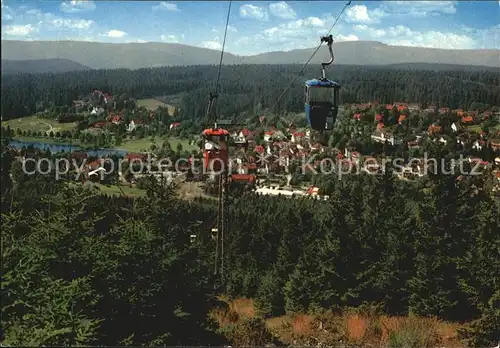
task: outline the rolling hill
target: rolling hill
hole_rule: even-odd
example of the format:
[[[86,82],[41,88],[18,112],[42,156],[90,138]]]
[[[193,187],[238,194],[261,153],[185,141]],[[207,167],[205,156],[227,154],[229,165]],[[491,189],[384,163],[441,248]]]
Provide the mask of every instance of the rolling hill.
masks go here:
[[[207,65],[218,64],[220,56],[220,51],[172,43],[132,43],[118,44],[91,42],[61,41],[24,41],[2,40],[2,59],[19,61],[24,60],[41,60],[64,59],[72,61],[93,69],[102,69],[125,68],[133,69],[149,67],[184,65]],[[364,41],[334,43],[335,63],[340,64],[367,65],[383,65],[417,63],[500,67],[500,50],[487,49],[465,50],[450,50],[415,47],[391,46],[378,42]],[[224,54],[224,64],[289,64],[304,63],[310,56],[314,48],[281,52],[272,52],[249,56],[239,56],[229,53]],[[314,57],[310,64],[318,64],[327,58],[328,54],[325,47]]]
[[[26,60],[1,60],[1,71],[2,75],[7,75],[21,73],[44,73],[48,72],[59,73],[73,71],[89,70],[90,68],[79,63],[66,59],[48,59]]]

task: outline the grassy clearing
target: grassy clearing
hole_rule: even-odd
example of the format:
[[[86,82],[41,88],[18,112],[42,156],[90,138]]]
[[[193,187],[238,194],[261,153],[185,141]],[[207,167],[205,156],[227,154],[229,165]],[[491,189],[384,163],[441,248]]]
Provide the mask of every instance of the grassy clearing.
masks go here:
[[[151,146],[153,143],[151,136],[146,138],[126,140],[120,145],[115,148],[123,150],[130,152],[146,152],[151,150]],[[196,149],[196,146],[190,145],[188,139],[168,138],[155,137],[154,143],[157,147],[161,147],[164,141],[167,140],[170,144],[174,151],[180,142],[184,150],[190,151]]]
[[[128,196],[134,196],[138,197],[146,195],[146,191],[138,188],[136,187],[131,187],[128,185],[124,185],[120,184],[119,187],[116,185],[111,185],[107,186],[99,183],[93,183],[92,185],[98,189],[99,189],[102,194],[117,195],[119,196],[124,194]]]
[[[467,130],[474,132],[479,133],[483,130],[481,130],[481,126],[479,125],[474,125],[466,127],[466,131]]]
[[[13,139],[18,141],[25,142],[35,142],[45,144],[69,145],[70,145],[70,143],[68,139],[62,139],[47,137],[38,137],[18,136],[14,136]],[[79,139],[75,139],[71,141],[71,145],[77,146],[81,145]]]
[[[179,184],[178,192],[180,198],[188,200],[192,200],[196,198],[203,197],[201,198],[213,199],[215,200],[216,198],[206,194],[202,186],[202,183],[196,182],[183,182]]]
[[[481,125],[474,125],[466,127],[466,130],[468,130],[473,132],[480,133],[482,132]],[[500,123],[493,128],[495,130],[500,131]],[[490,129],[490,133],[492,131],[491,127]]]
[[[403,347],[409,347],[413,348],[422,347],[429,348],[433,347],[454,348],[463,347],[458,338],[457,331],[459,324],[443,322],[433,318],[407,317],[395,317],[368,315],[352,312],[346,312],[342,314],[326,313],[318,315],[311,315],[297,314],[265,319],[260,319],[268,330],[284,344],[307,345],[312,340],[323,345],[337,345],[339,341],[344,342],[349,345],[386,347],[390,348]],[[222,308],[213,309],[212,316],[222,329],[234,327],[247,321],[252,318],[258,319],[254,302],[250,299],[242,298],[234,300],[224,297],[219,298],[227,305]]]
[[[155,110],[159,107],[167,107],[168,111],[170,115],[173,115],[175,108],[173,105],[168,104],[156,99],[138,99],[137,102],[139,106],[143,106],[150,110],[154,111]]]
[[[47,131],[51,131],[55,133],[59,131],[72,130],[77,126],[77,122],[65,123],[59,123],[58,121],[51,119],[45,119],[41,118],[36,115],[5,121],[3,121],[4,127],[10,126],[11,129],[16,130],[16,129],[47,132]]]

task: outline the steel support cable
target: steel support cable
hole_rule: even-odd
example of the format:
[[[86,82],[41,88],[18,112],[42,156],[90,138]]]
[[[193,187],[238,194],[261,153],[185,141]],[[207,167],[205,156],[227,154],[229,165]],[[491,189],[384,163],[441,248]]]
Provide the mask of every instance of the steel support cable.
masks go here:
[[[295,82],[297,78],[301,75],[312,59],[322,46],[322,42],[321,42],[302,68],[295,76],[290,84],[281,95],[276,102],[271,108],[271,111],[280,103],[282,99],[291,88]],[[346,3],[341,11],[336,18],[333,24],[328,32],[326,36],[330,35],[331,32],[335,26],[342,15],[346,8],[350,5],[351,1],[346,2]]]
[[[219,86],[221,71],[225,46],[227,35],[229,21],[231,9],[232,1],[230,0],[229,2],[229,6],[226,21],[224,36],[221,53],[219,65],[217,78],[216,82],[215,93],[217,96]]]
[[[232,0],[229,1],[229,6],[227,14],[225,29],[223,42],[221,52],[220,59],[217,76],[215,87],[215,92],[214,94],[210,93],[210,96],[209,105],[207,109],[207,117],[209,117],[211,113],[213,107],[214,101],[218,96],[218,92],[221,72],[222,65],[224,52],[225,50],[225,45],[226,41],[229,22],[230,14],[231,12]]]

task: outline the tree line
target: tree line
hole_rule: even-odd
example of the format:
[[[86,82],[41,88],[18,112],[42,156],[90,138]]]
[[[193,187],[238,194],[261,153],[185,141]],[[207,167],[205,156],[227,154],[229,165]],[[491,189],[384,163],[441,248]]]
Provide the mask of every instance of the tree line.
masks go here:
[[[95,70],[63,73],[29,74],[2,76],[1,104],[0,109],[4,120],[30,115],[41,109],[67,105],[96,89],[115,95],[127,94],[136,98],[147,98],[170,95],[180,95],[180,117],[186,119],[204,120],[209,93],[212,89],[217,75],[217,68],[213,66],[190,66],[186,67],[153,68],[133,70],[122,69],[108,70]],[[495,72],[468,70],[436,71],[400,69],[385,67],[333,66],[328,72],[329,78],[339,81],[342,85],[341,98],[343,103],[358,103],[377,100],[383,104],[401,101],[445,107],[467,109],[474,103],[483,103],[491,106],[500,104],[499,76]],[[292,81],[300,67],[295,65],[237,65],[223,67],[217,109],[218,115],[246,117],[258,115],[273,106],[281,94]],[[273,111],[301,112],[303,108],[303,81],[319,76],[317,67],[308,66]]]

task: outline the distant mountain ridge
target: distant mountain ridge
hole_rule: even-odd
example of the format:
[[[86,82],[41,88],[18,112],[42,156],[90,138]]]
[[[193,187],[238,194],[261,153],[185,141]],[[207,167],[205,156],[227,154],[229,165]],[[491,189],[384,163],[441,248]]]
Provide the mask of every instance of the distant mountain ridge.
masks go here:
[[[26,60],[1,60],[1,71],[2,75],[7,75],[21,73],[45,73],[49,72],[56,73],[60,73],[74,71],[90,70],[90,68],[79,63],[66,59],[48,59]]]
[[[129,43],[119,44],[73,41],[24,41],[2,40],[2,60],[20,61],[25,60],[42,60],[65,59],[82,65],[87,68],[96,69],[104,69],[125,68],[134,69],[150,67],[189,65],[213,65],[219,63],[220,51],[203,48],[171,43]],[[334,42],[335,63],[345,65],[389,65],[414,63],[483,66],[500,68],[500,50],[486,49],[460,50],[449,50],[417,47],[391,46],[378,42],[368,41]],[[251,56],[240,56],[224,52],[224,64],[303,64],[308,60],[314,49],[310,49],[300,49],[284,52],[272,52],[259,54]],[[328,59],[328,53],[326,47],[317,53],[309,64],[319,64],[323,61]]]

